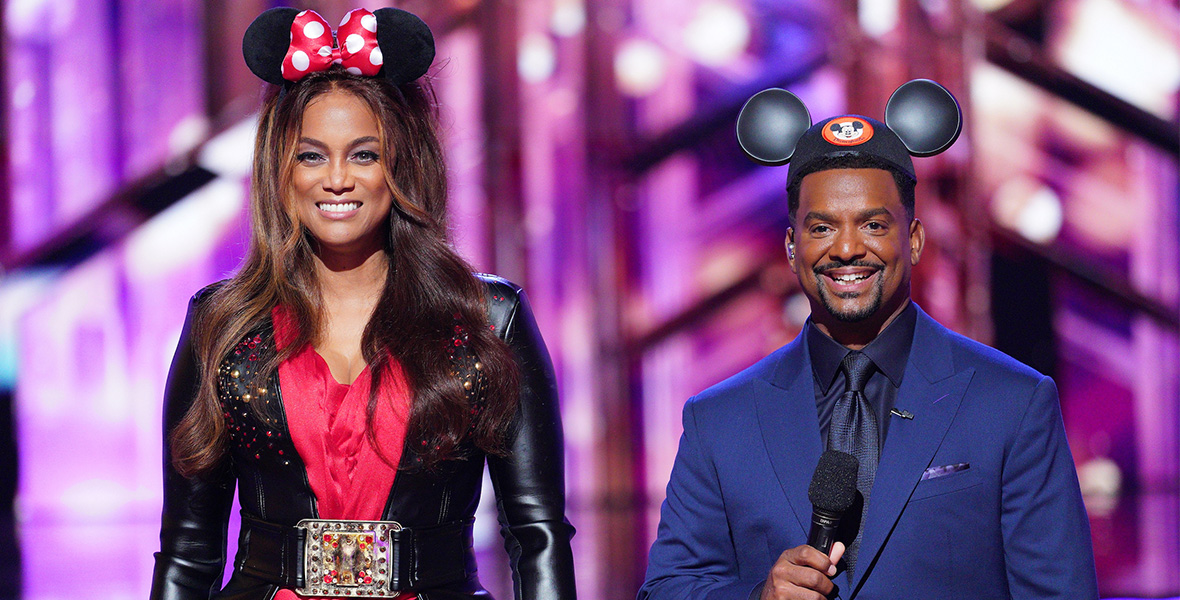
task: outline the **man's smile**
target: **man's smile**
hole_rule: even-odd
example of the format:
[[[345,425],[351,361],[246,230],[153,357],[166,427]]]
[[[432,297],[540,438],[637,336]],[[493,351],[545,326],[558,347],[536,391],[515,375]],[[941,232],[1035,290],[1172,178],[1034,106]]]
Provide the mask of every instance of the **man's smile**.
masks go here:
[[[856,295],[869,289],[879,277],[879,273],[883,270],[883,265],[858,265],[854,266],[822,266],[814,269],[815,273],[825,279],[829,288],[842,297],[846,294]]]

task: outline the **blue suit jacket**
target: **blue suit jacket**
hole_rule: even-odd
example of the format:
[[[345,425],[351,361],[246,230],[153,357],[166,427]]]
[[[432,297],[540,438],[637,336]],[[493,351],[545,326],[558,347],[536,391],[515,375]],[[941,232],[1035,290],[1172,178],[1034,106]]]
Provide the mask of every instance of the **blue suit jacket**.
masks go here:
[[[895,407],[913,414],[912,420],[892,416],[871,495],[855,579],[850,585],[843,572],[834,579],[841,599],[1096,599],[1098,595],[1089,530],[1053,381],[1002,353],[947,330],[919,309],[911,353]],[[683,413],[684,428],[640,599],[746,599],[766,577],[782,551],[806,543],[812,511],[807,489],[822,450],[809,354],[800,337],[733,377],[688,400]],[[927,469],[967,462],[971,467],[950,474],[922,480]]]

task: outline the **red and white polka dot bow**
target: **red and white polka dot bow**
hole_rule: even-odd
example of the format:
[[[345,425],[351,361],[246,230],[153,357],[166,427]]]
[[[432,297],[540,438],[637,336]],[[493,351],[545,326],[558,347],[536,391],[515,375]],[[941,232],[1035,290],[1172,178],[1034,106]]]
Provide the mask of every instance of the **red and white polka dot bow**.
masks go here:
[[[299,13],[292,23],[290,45],[281,67],[283,78],[289,81],[298,81],[309,73],[326,70],[330,65],[338,63],[354,74],[374,77],[381,69],[383,58],[376,35],[377,19],[373,13],[362,7],[348,12],[335,34],[340,46],[335,48],[332,33],[327,22],[315,11],[305,10]]]

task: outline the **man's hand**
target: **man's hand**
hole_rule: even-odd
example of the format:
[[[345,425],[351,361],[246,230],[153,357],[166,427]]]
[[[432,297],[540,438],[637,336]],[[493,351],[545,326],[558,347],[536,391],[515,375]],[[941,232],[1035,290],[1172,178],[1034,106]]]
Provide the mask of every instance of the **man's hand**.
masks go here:
[[[761,593],[761,600],[824,600],[833,589],[834,585],[830,578],[836,575],[836,564],[844,553],[845,547],[842,542],[835,542],[830,556],[826,556],[811,546],[803,545],[784,551],[772,567]]]

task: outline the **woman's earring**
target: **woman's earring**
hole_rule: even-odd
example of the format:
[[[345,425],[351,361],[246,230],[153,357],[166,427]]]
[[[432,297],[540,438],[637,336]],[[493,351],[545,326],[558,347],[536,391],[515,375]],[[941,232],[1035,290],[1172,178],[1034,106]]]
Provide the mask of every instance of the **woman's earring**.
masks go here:
[[[795,243],[788,243],[787,247],[788,251],[789,258],[793,260],[794,258]]]

